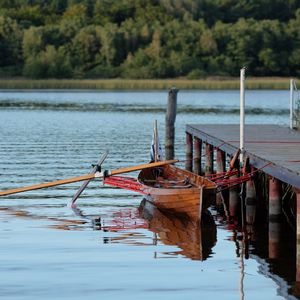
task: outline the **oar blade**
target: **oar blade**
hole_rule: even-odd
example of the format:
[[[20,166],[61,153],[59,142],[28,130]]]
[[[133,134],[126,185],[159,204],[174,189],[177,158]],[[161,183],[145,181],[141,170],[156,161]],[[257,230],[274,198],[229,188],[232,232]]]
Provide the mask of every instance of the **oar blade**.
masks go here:
[[[79,189],[73,197],[71,201],[71,206],[74,206],[76,201],[88,185],[91,180],[87,180],[83,182],[83,183]],[[108,154],[108,150],[106,150],[102,155],[95,166],[93,168],[91,172],[91,174],[95,174],[99,169],[106,158]]]

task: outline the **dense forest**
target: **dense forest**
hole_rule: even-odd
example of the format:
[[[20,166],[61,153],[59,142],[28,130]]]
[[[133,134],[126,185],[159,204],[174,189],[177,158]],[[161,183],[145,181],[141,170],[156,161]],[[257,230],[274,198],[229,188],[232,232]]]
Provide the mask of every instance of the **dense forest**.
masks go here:
[[[209,76],[236,76],[242,66],[246,66],[251,76],[300,76],[300,0],[0,0],[0,77],[24,76],[30,78],[164,78],[185,77],[193,79]]]

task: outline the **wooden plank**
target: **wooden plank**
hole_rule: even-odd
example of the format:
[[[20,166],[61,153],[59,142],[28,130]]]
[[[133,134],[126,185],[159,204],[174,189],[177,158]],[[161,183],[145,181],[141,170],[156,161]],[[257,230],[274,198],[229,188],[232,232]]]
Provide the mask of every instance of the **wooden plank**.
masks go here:
[[[257,168],[261,168],[271,161],[273,163],[263,169],[264,172],[296,187],[300,188],[300,132],[295,131],[283,126],[273,125],[245,125],[245,155],[249,156],[250,160],[250,164]],[[224,151],[229,155],[233,155],[239,146],[239,124],[220,124],[216,125],[206,124],[200,125],[198,124],[186,125],[186,132]]]

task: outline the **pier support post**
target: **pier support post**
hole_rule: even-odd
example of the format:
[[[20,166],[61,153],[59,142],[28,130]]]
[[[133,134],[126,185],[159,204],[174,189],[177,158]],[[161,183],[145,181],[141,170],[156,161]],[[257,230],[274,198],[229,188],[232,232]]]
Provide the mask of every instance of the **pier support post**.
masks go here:
[[[281,215],[281,181],[275,178],[270,178],[269,181],[269,219],[272,220],[279,220]]]
[[[217,149],[216,156],[216,172],[218,173],[222,173],[226,171],[226,157],[225,152],[220,149]],[[223,192],[221,192],[216,194],[216,204],[218,205],[222,205],[223,201],[221,193]]]
[[[226,159],[225,152],[219,149],[217,149],[216,165],[217,169],[217,173],[221,173],[225,172],[226,168]]]
[[[205,175],[208,175],[213,173],[213,146],[207,143],[205,145],[205,158],[206,156],[205,165]]]
[[[281,181],[275,178],[270,178],[269,181],[269,258],[274,259],[279,257],[280,241],[281,223],[280,225],[282,211],[281,208]]]
[[[234,217],[233,218],[237,217],[239,209],[240,205],[239,207],[240,202],[239,191],[238,186],[234,186],[229,189],[229,211],[230,217]]]
[[[297,237],[296,238],[297,242],[296,259],[296,282],[300,283],[300,190],[298,189],[295,190],[296,194],[296,202],[297,210],[296,208],[297,213],[296,222],[297,222],[296,227],[296,233]]]
[[[186,156],[185,169],[189,171],[192,171],[193,167],[193,136],[190,134],[186,132]]]
[[[202,140],[196,137],[194,139],[194,173],[198,175],[201,175],[202,170],[201,169],[201,165],[202,147]]]
[[[246,182],[246,196],[245,200],[246,214],[246,224],[251,225],[253,225],[255,221],[256,211],[256,194],[255,183],[253,179],[252,179]]]
[[[175,125],[177,106],[177,97],[178,89],[174,88],[169,89],[168,100],[166,115],[166,125],[165,130],[166,128],[165,139],[165,150],[166,160],[170,160],[174,159],[174,151],[175,129]]]
[[[275,259],[280,257],[280,250],[279,252],[280,247],[280,243],[281,227],[281,222],[277,220],[269,220],[269,227],[268,231],[269,237],[269,243],[268,247],[269,253],[269,258],[271,259]]]
[[[231,187],[229,190],[229,211],[230,217],[234,217],[233,218],[237,217],[238,213],[239,210],[240,212],[240,202],[239,189],[239,185],[238,185]],[[233,168],[239,170],[240,166],[239,158],[236,157],[234,161]],[[230,177],[232,179],[236,178],[240,175],[237,174]]]

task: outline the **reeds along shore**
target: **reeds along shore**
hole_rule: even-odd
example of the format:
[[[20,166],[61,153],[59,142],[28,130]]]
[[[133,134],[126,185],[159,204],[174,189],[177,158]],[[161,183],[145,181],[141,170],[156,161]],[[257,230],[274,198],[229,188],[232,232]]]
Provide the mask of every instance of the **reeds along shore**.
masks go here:
[[[207,79],[192,80],[184,79],[145,79],[141,80],[129,79],[45,79],[41,80],[21,79],[0,79],[0,90],[23,90],[46,89],[57,89],[66,90],[70,89],[77,90],[86,89],[95,90],[99,89],[112,90],[152,90],[167,89],[174,86],[179,89],[197,89],[206,90],[239,89],[239,78],[233,78],[225,79],[221,78],[211,78]],[[247,89],[289,89],[289,78],[246,78],[246,85]]]

